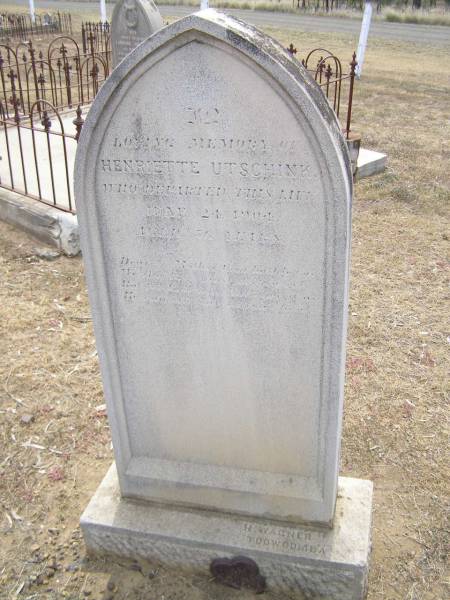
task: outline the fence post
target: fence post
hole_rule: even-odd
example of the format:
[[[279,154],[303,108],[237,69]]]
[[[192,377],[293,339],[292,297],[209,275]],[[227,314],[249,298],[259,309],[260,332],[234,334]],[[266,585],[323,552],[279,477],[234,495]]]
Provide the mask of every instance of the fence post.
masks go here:
[[[92,69],[90,72],[90,74],[92,78],[93,94],[94,99],[98,92],[98,82],[99,68],[97,63],[94,59]]]
[[[78,107],[76,110],[76,117],[73,121],[74,126],[75,124],[76,130],[75,140],[78,142],[80,134],[81,134],[82,127],[84,123],[84,119],[82,117],[82,112],[81,105],[78,105]]]
[[[5,102],[6,112],[7,119],[9,116],[8,104],[7,95],[7,89],[6,85],[4,69],[3,64],[4,66],[4,60],[2,55],[0,51],[0,79],[2,86],[2,88],[3,98]]]
[[[17,136],[19,144],[20,157],[21,161],[22,169],[22,173],[24,185],[25,195],[28,195],[28,190],[24,157],[21,133],[20,116],[19,112],[20,100],[17,98],[16,93],[14,81],[14,77],[11,77],[12,97],[10,101],[13,107],[14,111],[14,120],[16,124],[17,130]],[[10,74],[13,74],[12,70]]]
[[[356,54],[354,51],[350,65],[351,69],[350,74],[350,82],[349,95],[347,115],[346,132],[346,138],[349,139],[351,119],[352,109],[354,82],[356,70],[357,63],[356,58]]]
[[[86,54],[86,35],[84,22],[83,21],[81,28],[82,44],[83,50],[83,54]]]
[[[96,38],[95,34],[91,31],[88,36],[88,40],[90,47],[90,52],[92,56],[93,58],[95,53],[94,50],[94,42],[96,39]]]
[[[48,115],[48,111],[44,109],[42,112],[42,119],[41,123],[44,128],[46,134],[47,142],[48,153],[50,172],[52,189],[53,197],[53,203],[56,207],[57,202],[56,201],[56,194],[54,177],[53,168],[53,164],[51,146],[50,135],[51,121]]]
[[[17,96],[16,91],[15,79],[17,79],[17,75],[11,67],[7,76],[10,80],[10,86],[12,95],[10,99],[11,104],[14,110],[14,117],[17,123],[17,117],[20,121],[19,114],[20,100]]]
[[[329,91],[330,81],[332,74],[332,69],[330,64],[328,62],[328,64],[325,69],[326,89],[326,94],[327,100],[329,97]]]
[[[32,45],[32,41],[29,41],[28,44],[32,70],[36,93],[38,96],[39,92],[38,82],[37,75],[35,57],[35,51]],[[36,99],[38,100],[41,98],[37,97]]]
[[[59,51],[62,56],[62,60],[65,82],[67,99],[67,103],[70,108],[72,108],[71,85],[71,79],[70,75],[71,67],[67,58],[68,51],[66,47],[62,41]]]
[[[10,103],[13,108],[15,116],[16,116],[16,110],[18,102],[15,92],[15,88],[14,79],[16,76],[13,71],[12,68],[7,75],[7,76],[10,80],[11,94],[12,94],[10,99],[9,100]]]

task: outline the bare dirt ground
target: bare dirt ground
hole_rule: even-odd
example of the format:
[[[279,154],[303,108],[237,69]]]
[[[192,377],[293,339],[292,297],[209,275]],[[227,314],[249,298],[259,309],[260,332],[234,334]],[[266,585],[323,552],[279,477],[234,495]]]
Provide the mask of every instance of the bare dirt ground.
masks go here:
[[[355,120],[366,147],[389,153],[389,167],[385,174],[357,183],[354,205],[346,396],[341,468],[342,475],[373,479],[375,487],[372,565],[368,600],[440,600],[450,596],[446,586],[448,470],[446,462],[450,333],[448,323],[450,173],[448,168],[450,96],[444,66],[449,49],[377,41],[371,43],[362,81],[356,86]],[[220,587],[206,577],[174,574],[155,564],[87,559],[78,527],[79,516],[111,463],[112,453],[81,259],[44,260],[37,255],[38,242],[0,223],[0,449],[0,599],[175,600],[248,600],[254,594]],[[285,45],[293,41],[301,53],[315,46],[325,46],[350,59],[354,38],[271,30]],[[269,591],[264,597],[270,600],[288,600]]]

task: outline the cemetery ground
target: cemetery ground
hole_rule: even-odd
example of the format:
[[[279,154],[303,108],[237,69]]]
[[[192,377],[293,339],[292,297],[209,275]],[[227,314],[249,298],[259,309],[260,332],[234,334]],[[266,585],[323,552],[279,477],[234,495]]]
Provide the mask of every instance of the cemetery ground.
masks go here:
[[[446,535],[445,506],[448,488],[445,470],[449,348],[448,309],[450,171],[448,139],[449,89],[442,67],[449,48],[388,42],[372,39],[355,101],[355,128],[363,133],[363,146],[388,153],[389,165],[386,173],[356,184],[353,212],[353,232],[345,404],[341,467],[342,475],[371,479],[374,483],[373,548],[368,599],[437,600],[448,596],[445,586]],[[46,256],[38,242],[0,222],[0,338],[3,342],[0,369],[0,509],[0,598],[173,600],[248,599],[254,593],[219,587],[207,578],[166,571],[162,565],[112,560],[87,560],[78,525],[79,517],[113,460],[81,259]],[[299,50],[322,46],[350,59],[355,41],[347,36],[329,36],[268,30],[286,45],[292,40]],[[288,600],[269,591],[265,596],[270,600]]]

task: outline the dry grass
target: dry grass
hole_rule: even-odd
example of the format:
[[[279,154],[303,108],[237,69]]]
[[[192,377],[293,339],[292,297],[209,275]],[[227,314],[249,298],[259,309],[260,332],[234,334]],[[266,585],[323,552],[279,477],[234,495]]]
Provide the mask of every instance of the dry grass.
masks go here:
[[[365,146],[389,152],[388,172],[357,184],[353,218],[352,268],[345,417],[341,471],[346,475],[371,478],[375,484],[373,555],[369,593],[369,600],[439,600],[448,596],[444,571],[448,540],[445,503],[449,493],[445,458],[450,334],[448,326],[449,158],[448,139],[449,89],[442,73],[443,51],[424,46],[371,41],[361,82],[356,86],[355,127],[362,132]],[[40,244],[0,223],[0,337],[3,346],[0,367],[0,501],[1,505],[0,598],[79,599],[90,591],[89,599],[121,598],[138,599],[202,600],[251,597],[212,586],[205,579],[173,576],[162,569],[149,579],[153,566],[143,565],[143,574],[132,565],[83,560],[84,551],[77,527],[79,516],[112,460],[107,421],[102,408],[103,398],[80,259],[40,260],[33,249]],[[319,44],[350,58],[354,42],[348,37],[272,31],[286,45],[293,40],[300,53]]]
[[[352,267],[345,418],[342,459],[343,474],[373,479],[375,487],[373,560],[368,598],[377,599],[437,600],[449,596],[444,584],[448,534],[446,503],[449,490],[446,457],[449,378],[448,365],[450,343],[448,318],[450,173],[446,166],[449,156],[449,84],[442,76],[441,63],[449,48],[439,52],[432,46],[421,46],[419,52],[410,45],[372,41],[369,46],[362,80],[357,83],[354,114],[355,128],[363,134],[363,146],[389,153],[389,167],[383,175],[359,182],[356,188],[353,221]],[[345,36],[283,36],[283,32],[274,32],[285,43],[301,40],[301,48],[324,45],[341,56],[350,54],[351,49]]]
[[[427,25],[450,26],[450,16],[446,10],[442,8],[432,11],[419,11],[410,9],[408,10],[396,10],[390,9],[384,12],[383,17],[387,22],[405,23]]]

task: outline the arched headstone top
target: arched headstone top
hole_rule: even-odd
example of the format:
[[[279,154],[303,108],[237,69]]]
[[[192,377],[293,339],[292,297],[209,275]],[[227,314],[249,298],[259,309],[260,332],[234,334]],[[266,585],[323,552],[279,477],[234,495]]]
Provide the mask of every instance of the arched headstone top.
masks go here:
[[[151,4],[156,12],[145,9],[148,17],[152,17],[152,33],[159,31],[160,35],[145,44],[126,61],[121,66],[121,70],[110,77],[96,103],[99,111],[101,101],[114,87],[115,83],[123,78],[127,72],[137,67],[143,58],[165,44],[188,37],[202,37],[212,44],[214,39],[221,40],[258,63],[277,79],[281,74],[281,66],[294,79],[290,82],[287,77],[283,77],[286,92],[298,98],[299,93],[308,96],[328,125],[343,158],[348,176],[350,189],[352,185],[351,166],[345,141],[342,135],[339,123],[325,96],[315,81],[299,62],[280,44],[251,25],[231,16],[220,13],[213,9],[204,10],[186,17],[175,22],[161,31],[163,24],[161,16],[155,4],[144,0],[119,0],[114,7],[112,23],[112,35],[114,39],[114,22],[120,22],[115,16],[129,4],[143,10],[145,5]],[[113,48],[113,61],[115,66],[123,59],[125,55],[115,61]],[[300,92],[298,88],[300,82],[303,88]]]
[[[349,158],[339,125],[322,92],[301,65],[268,36],[231,17],[209,10],[179,20],[144,41],[120,63],[100,90],[90,110],[78,145],[75,186],[88,286],[122,493],[128,496],[289,520],[331,523],[336,499],[343,389],[352,180]]]
[[[148,37],[163,27],[163,20],[159,11],[155,4],[152,0],[117,0],[113,10],[111,25],[111,41],[113,66],[115,66],[130,52]]]

